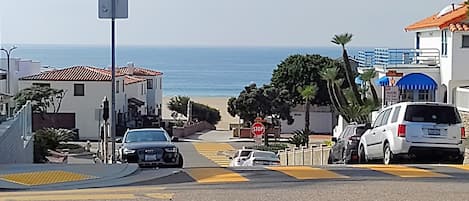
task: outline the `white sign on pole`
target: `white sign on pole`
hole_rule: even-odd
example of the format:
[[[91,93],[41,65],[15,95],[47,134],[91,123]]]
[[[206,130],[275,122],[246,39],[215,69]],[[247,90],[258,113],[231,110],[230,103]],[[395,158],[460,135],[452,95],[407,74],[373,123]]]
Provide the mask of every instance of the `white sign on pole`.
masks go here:
[[[395,103],[399,102],[399,88],[396,86],[385,86],[385,97],[386,101],[390,102]]]
[[[112,2],[114,1],[116,10],[115,11],[115,17],[113,18],[120,19],[127,19],[128,17],[128,0],[102,0],[98,0],[98,17],[101,19],[112,19]]]

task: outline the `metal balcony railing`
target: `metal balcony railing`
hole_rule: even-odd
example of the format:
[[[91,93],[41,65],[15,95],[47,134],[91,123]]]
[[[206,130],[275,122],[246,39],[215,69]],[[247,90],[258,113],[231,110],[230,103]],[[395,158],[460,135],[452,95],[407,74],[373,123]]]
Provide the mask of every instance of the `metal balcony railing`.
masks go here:
[[[359,51],[358,55],[358,59],[359,67],[373,67],[377,66],[390,67],[400,66],[401,67],[409,66],[410,67],[414,67],[418,65],[422,67],[439,67],[440,63],[440,54],[438,49],[405,49],[407,48],[400,49],[380,48],[376,48],[372,51]]]

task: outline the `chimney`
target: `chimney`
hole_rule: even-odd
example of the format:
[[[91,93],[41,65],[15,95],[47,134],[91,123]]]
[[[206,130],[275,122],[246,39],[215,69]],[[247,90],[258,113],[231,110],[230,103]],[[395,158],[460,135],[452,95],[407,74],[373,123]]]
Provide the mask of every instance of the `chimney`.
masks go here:
[[[128,62],[127,64],[128,70],[128,74],[133,75],[134,73],[134,67],[135,67],[133,62]]]

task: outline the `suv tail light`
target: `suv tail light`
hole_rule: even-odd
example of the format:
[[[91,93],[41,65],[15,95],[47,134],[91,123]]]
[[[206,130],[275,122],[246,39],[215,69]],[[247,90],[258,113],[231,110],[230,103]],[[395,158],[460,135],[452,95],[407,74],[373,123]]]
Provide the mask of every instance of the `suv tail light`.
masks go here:
[[[464,139],[466,138],[465,133],[465,127],[461,127],[461,131],[460,129],[461,134],[461,138]]]
[[[360,136],[350,136],[348,139],[348,143],[351,144],[355,141],[356,142],[360,141]]]
[[[406,125],[400,124],[398,125],[398,129],[397,136],[400,137],[405,137],[406,133]]]

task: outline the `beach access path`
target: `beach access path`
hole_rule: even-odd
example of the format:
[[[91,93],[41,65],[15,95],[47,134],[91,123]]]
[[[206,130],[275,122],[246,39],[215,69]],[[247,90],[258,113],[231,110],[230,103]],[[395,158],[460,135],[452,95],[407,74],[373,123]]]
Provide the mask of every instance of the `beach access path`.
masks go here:
[[[216,109],[220,110],[221,120],[219,123],[215,125],[218,131],[219,130],[229,130],[229,124],[232,123],[237,123],[239,122],[239,118],[232,117],[228,112],[227,107],[228,107],[227,102],[230,97],[190,97],[192,101],[202,104],[204,104]],[[163,115],[163,119],[172,119],[171,115],[171,111],[168,108],[168,103],[171,97],[163,97],[162,111]]]

